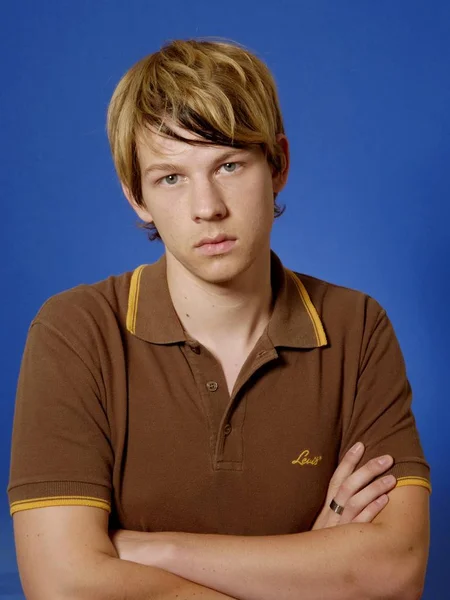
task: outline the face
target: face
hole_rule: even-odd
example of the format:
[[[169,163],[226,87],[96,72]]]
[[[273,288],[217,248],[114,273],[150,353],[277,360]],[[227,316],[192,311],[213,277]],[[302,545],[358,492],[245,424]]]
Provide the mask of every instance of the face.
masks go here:
[[[154,222],[165,246],[168,264],[172,269],[185,270],[199,279],[213,283],[223,283],[233,280],[252,266],[267,260],[270,252],[270,235],[274,217],[274,193],[281,190],[287,178],[288,148],[285,136],[279,136],[279,142],[285,153],[285,168],[282,174],[274,175],[261,149],[234,149],[230,147],[203,145],[193,145],[164,137],[147,130],[137,139],[137,148],[142,180],[142,192],[145,208],[137,206],[125,187],[124,192],[138,215],[144,222]],[[196,139],[193,134],[172,125],[174,131],[185,138]]]

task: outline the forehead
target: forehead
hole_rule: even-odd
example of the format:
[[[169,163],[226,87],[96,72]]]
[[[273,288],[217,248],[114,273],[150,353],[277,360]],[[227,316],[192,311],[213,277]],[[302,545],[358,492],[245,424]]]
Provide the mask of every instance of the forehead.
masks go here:
[[[173,154],[178,152],[185,147],[189,147],[190,144],[173,139],[159,133],[157,129],[150,127],[146,127],[138,132],[136,136],[136,144],[139,150],[149,151],[152,153],[162,155]],[[176,126],[171,125],[171,129],[178,135],[186,139],[193,140],[193,141],[202,139],[189,131]]]
[[[213,161],[216,156],[230,151],[239,152],[238,148],[230,146],[217,145],[211,144],[193,144],[168,137],[159,133],[156,129],[148,127],[140,130],[136,136],[136,143],[137,151],[140,161],[147,163],[153,159],[159,159],[164,158],[172,160],[176,159],[197,160],[200,158],[206,159],[210,157]],[[204,141],[204,139],[190,131],[170,123],[170,128],[178,135],[188,140],[197,141]]]

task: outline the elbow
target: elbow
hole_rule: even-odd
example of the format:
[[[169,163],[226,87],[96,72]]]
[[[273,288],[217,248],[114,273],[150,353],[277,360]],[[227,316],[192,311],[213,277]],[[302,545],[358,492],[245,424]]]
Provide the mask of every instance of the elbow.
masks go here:
[[[66,566],[53,569],[44,576],[34,577],[28,580],[21,576],[22,585],[26,600],[89,600],[93,598],[97,600],[111,600],[110,587],[107,580],[111,577],[105,577],[105,566],[111,560],[111,556],[97,555],[92,557],[91,565],[68,560]]]
[[[365,589],[366,596],[359,596],[369,598],[372,600],[421,600],[424,587],[426,567],[426,560],[417,556],[411,556],[400,559],[387,561],[380,565],[380,569],[374,569],[373,571],[376,576],[372,580],[371,590]]]
[[[418,561],[411,561],[411,563],[405,570],[402,581],[402,585],[398,596],[399,600],[420,600],[422,597],[424,589],[426,565]]]
[[[398,596],[391,596],[400,600],[420,600],[423,596],[428,555],[428,551],[424,548],[415,548],[411,545],[407,550],[404,557],[399,560],[398,569],[400,574],[399,578],[400,588],[398,591]]]

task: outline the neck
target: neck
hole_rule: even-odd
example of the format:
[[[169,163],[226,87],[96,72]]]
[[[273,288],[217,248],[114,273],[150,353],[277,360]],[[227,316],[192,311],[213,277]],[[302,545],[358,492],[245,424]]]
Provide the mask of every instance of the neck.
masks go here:
[[[270,318],[272,306],[272,294],[270,272],[270,249],[266,256],[254,263],[244,272],[232,281],[220,284],[205,281],[192,274],[170,256],[167,261],[167,278],[170,293],[174,307],[185,330],[189,336],[210,348],[225,348],[231,346],[251,349],[263,332]]]

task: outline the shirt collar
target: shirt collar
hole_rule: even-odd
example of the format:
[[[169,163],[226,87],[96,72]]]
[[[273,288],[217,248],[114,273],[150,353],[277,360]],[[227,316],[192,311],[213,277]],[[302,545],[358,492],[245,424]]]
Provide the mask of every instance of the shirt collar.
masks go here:
[[[128,330],[137,337],[146,341],[157,344],[171,344],[183,342],[188,339],[179,320],[171,299],[166,276],[166,259],[165,254],[153,264],[139,266],[132,274],[129,292],[126,325]],[[300,276],[284,267],[276,254],[271,251],[271,277],[275,300],[272,314],[267,329],[267,333],[274,346],[309,348],[321,347],[327,345],[327,339],[321,320]]]

